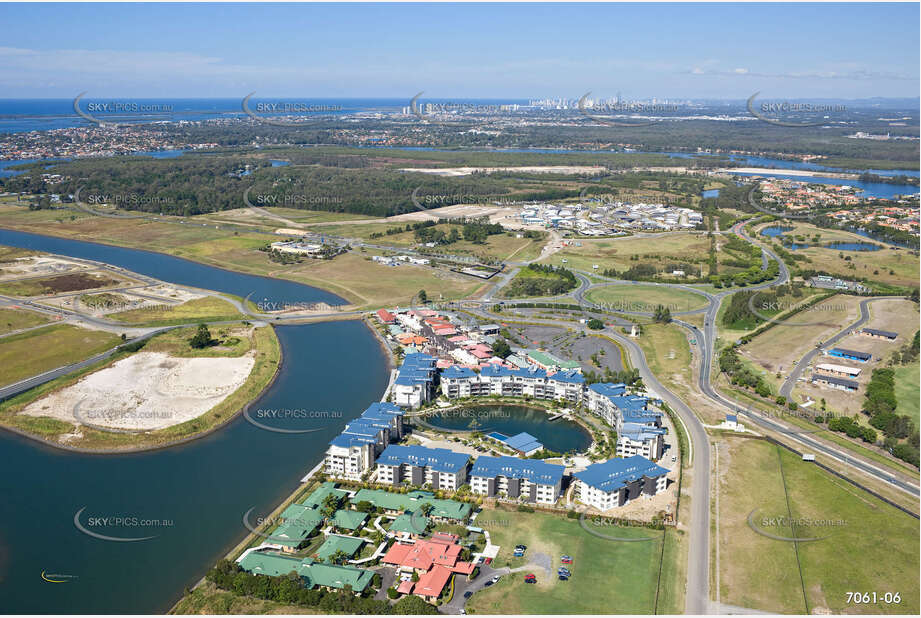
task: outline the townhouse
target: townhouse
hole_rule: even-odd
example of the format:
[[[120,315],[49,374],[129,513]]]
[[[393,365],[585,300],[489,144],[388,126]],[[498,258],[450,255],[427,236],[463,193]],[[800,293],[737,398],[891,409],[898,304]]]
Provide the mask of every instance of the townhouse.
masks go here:
[[[898,333],[894,332],[869,328],[865,328],[860,331],[861,335],[876,339],[888,341],[894,341],[898,338]]]
[[[656,495],[664,491],[667,486],[666,469],[639,455],[635,455],[625,459],[614,459],[591,465],[584,470],[574,474],[574,495],[577,500],[600,511],[605,511],[622,506],[639,497]]]
[[[826,352],[826,355],[839,358],[860,362],[867,362],[873,358],[871,354],[864,352],[841,348],[832,348]]]
[[[540,460],[528,460],[504,456],[497,457],[487,456],[479,456],[470,472],[470,485],[473,492],[491,497],[503,495],[513,499],[522,498],[527,501],[554,505],[560,496],[565,466],[550,464]]]
[[[427,448],[419,446],[390,445],[381,454],[377,461],[377,482],[396,486],[405,483],[417,486],[429,485],[433,489],[440,489],[454,491],[466,483],[469,465],[469,455],[439,448]]]

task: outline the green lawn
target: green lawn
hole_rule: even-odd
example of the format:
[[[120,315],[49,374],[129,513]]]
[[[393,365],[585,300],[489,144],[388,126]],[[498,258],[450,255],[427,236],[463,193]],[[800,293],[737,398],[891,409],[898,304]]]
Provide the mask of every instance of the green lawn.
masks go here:
[[[0,339],[0,386],[11,384],[41,373],[82,360],[111,348],[120,342],[119,336],[103,331],[89,330],[66,324],[57,324]]]
[[[159,306],[129,310],[111,314],[105,317],[128,324],[165,325],[186,323],[199,320],[204,321],[227,321],[241,319],[246,319],[244,315],[237,311],[235,307],[227,301],[213,296],[195,299],[171,307],[165,307]]]
[[[654,609],[662,542],[662,531],[608,526],[594,527],[606,535],[632,537],[654,537],[650,542],[618,542],[597,537],[584,530],[578,520],[545,513],[523,513],[485,508],[476,521],[490,532],[493,543],[502,546],[493,566],[526,566],[537,552],[551,556],[552,575],[548,578],[542,569],[534,568],[539,582],[535,585],[525,584],[523,571],[505,576],[495,585],[475,594],[467,604],[468,612],[498,614],[652,614]],[[556,572],[562,554],[572,555],[574,562],[569,567],[573,574],[569,581],[558,581]],[[518,542],[528,546],[525,558],[512,558],[512,552]]]
[[[917,520],[777,446],[764,441],[750,439],[726,441],[721,445],[721,487],[719,521],[721,598],[723,602],[777,613],[826,613],[917,614],[919,606],[919,533]],[[847,604],[846,592],[900,592],[901,604]],[[756,532],[749,525],[750,515],[758,529],[781,537],[820,540],[793,542],[774,539]]]
[[[919,362],[915,362],[895,369],[895,392],[898,405],[896,413],[907,415],[913,419],[916,427],[920,424],[919,420]]]
[[[47,317],[41,314],[30,311],[5,308],[0,308],[0,335],[14,331],[38,325],[49,321]]]
[[[610,305],[610,310],[637,311],[653,312],[658,304],[668,308],[672,313],[691,310],[699,309],[707,306],[707,300],[705,296],[682,289],[651,285],[612,285],[591,290],[586,296],[592,302]]]

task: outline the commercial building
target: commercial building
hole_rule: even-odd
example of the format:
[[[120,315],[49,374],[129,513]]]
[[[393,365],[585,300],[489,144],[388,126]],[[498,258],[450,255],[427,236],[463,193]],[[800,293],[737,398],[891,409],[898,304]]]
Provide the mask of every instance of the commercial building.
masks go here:
[[[550,464],[540,460],[528,460],[511,457],[479,456],[470,472],[470,484],[473,492],[491,497],[503,494],[509,498],[554,505],[560,496],[565,466]]]
[[[575,487],[574,491],[576,499],[585,504],[603,511],[622,506],[639,497],[656,495],[664,491],[667,486],[666,469],[641,456],[637,455],[624,459],[614,459],[592,465],[580,472],[575,473]]]
[[[456,453],[447,449],[412,446],[390,445],[381,454],[377,461],[377,482],[396,486],[405,483],[417,486],[429,485],[433,489],[456,490],[462,485],[466,483],[469,464],[469,456],[462,453]]]
[[[404,434],[403,418],[404,412],[400,407],[391,403],[377,402],[372,404],[356,419],[348,423],[342,433],[329,443],[324,464],[324,472],[331,476],[356,480],[372,468],[378,454],[392,442],[400,440]]]
[[[820,363],[815,366],[815,373],[822,375],[840,377],[844,378],[857,379],[861,373],[860,369],[850,367],[841,365],[826,363]]]
[[[895,332],[866,328],[861,330],[860,334],[871,338],[889,341],[895,341],[899,335]]]
[[[844,390],[850,392],[856,392],[860,385],[854,381],[842,378],[824,375],[813,374],[812,383],[828,386],[840,390]]]
[[[841,348],[832,348],[826,352],[826,355],[845,359],[860,362],[868,362],[872,358],[871,354],[865,352],[857,351]]]

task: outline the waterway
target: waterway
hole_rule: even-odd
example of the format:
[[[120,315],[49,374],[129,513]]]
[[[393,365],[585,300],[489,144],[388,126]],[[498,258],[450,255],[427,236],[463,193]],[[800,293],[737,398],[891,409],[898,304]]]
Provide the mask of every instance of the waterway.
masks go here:
[[[459,410],[440,413],[426,418],[426,422],[432,426],[447,429],[477,430],[486,433],[494,431],[510,436],[523,432],[531,434],[548,449],[556,452],[583,451],[591,445],[592,439],[589,433],[576,422],[560,419],[549,421],[551,415],[543,410],[513,405],[473,406]]]
[[[5,613],[128,613],[163,613],[221,557],[248,534],[241,521],[244,513],[255,506],[250,521],[267,516],[297,485],[300,478],[322,459],[327,443],[384,391],[388,380],[387,361],[375,337],[361,321],[345,321],[275,328],[285,357],[275,383],[251,406],[251,413],[263,423],[283,428],[315,428],[313,433],[287,434],[259,429],[240,416],[212,434],[176,448],[128,455],[87,455],[70,453],[0,430],[0,584],[0,608]],[[0,229],[0,243],[106,262],[170,282],[284,302],[343,302],[332,294],[300,284],[225,271],[160,254]],[[86,506],[78,520],[86,529],[103,535],[129,538],[156,537],[138,542],[113,542],[87,536],[76,528],[73,517]],[[259,413],[276,410],[318,411],[311,419],[273,420]],[[121,523],[95,519],[122,517]]]

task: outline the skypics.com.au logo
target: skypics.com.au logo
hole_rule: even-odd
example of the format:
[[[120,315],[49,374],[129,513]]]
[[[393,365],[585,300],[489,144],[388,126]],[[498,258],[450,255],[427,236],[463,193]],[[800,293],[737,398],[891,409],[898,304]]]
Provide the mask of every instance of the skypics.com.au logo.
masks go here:
[[[520,103],[488,103],[468,101],[455,102],[451,101],[438,101],[424,102],[419,100],[425,91],[421,91],[410,99],[408,109],[409,113],[426,122],[443,122],[462,118],[466,116],[479,116],[505,114],[518,111],[520,107]]]
[[[118,122],[110,118],[123,118],[135,116],[155,116],[157,121],[171,118],[175,107],[170,103],[130,100],[115,100],[104,102],[89,102],[81,107],[81,101],[88,91],[83,91],[73,101],[73,109],[78,116],[94,124],[104,127],[121,127],[135,125],[141,122]]]
[[[122,515],[88,516],[85,523],[81,522],[81,517],[88,507],[84,506],[75,513],[73,520],[75,527],[82,533],[97,539],[113,542],[139,542],[157,538],[160,535],[130,536],[123,536],[128,531],[142,531],[147,532],[163,528],[170,528],[174,526],[173,520],[160,518],[155,519],[139,515]]]
[[[260,123],[283,127],[295,127],[304,126],[306,121],[313,117],[341,113],[345,109],[339,104],[317,103],[301,100],[276,100],[253,102],[252,98],[257,93],[251,92],[242,99],[241,106],[242,110],[246,115]]]
[[[746,107],[752,116],[767,123],[785,127],[815,127],[845,120],[847,105],[798,100],[772,100],[755,103],[760,91],[755,93],[747,100]]]

